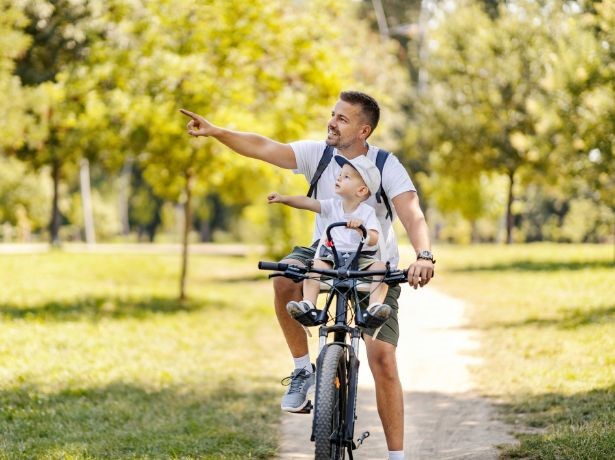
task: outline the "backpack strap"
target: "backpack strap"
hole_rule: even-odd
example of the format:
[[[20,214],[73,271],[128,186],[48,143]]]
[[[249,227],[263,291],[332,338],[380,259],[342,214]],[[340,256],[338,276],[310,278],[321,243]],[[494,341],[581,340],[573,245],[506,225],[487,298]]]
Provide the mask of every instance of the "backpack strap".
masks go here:
[[[309,190],[306,196],[316,198],[317,194],[317,185],[318,181],[326,168],[329,164],[333,156],[334,147],[327,145],[322,155],[318,165],[315,173],[311,180]]]
[[[388,218],[392,220],[392,212],[390,204],[387,196],[382,186],[382,174],[385,162],[387,161],[389,154],[387,151],[380,149],[377,154],[376,161],[376,165],[381,175],[381,183],[378,191],[376,194],[376,199],[378,203],[384,202],[385,207],[387,211],[385,218]]]

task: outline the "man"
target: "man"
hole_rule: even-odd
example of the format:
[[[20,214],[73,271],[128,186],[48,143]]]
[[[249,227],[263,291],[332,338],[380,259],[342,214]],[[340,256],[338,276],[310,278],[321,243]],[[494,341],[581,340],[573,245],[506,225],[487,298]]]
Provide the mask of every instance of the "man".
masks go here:
[[[336,148],[334,153],[350,160],[364,154],[375,163],[379,149],[366,142],[378,123],[380,112],[377,102],[366,94],[353,91],[343,91],[335,105],[328,126],[326,142],[304,141],[284,144],[257,134],[233,131],[215,126],[202,117],[186,110],[180,111],[191,118],[187,126],[189,134],[193,136],[210,136],[244,156],[261,160],[276,166],[304,174],[309,182],[315,173],[326,145]],[[428,283],[433,276],[434,266],[427,226],[416,191],[405,169],[393,155],[389,155],[382,169],[382,187],[393,206],[393,213],[389,217],[384,202],[373,196],[366,202],[375,208],[387,245],[387,258],[394,267],[399,259],[396,239],[392,227],[392,221],[398,216],[417,254],[417,260],[408,267],[409,284],[415,289]],[[393,313],[381,329],[376,340],[365,340],[369,365],[375,380],[378,412],[383,426],[391,460],[403,458],[403,393],[398,374],[395,353],[399,331],[397,321],[397,301],[400,291],[399,287],[389,289],[385,303],[393,308]],[[276,315],[295,363],[289,388],[282,402],[284,410],[299,411],[306,405],[309,388],[314,384],[313,368],[309,356],[307,339],[303,327],[287,314],[286,306],[290,301],[302,299],[302,286],[281,276],[274,279]],[[340,169],[336,161],[331,161],[320,177],[317,190],[318,199],[334,198],[334,184]],[[294,249],[282,262],[298,264],[314,257],[314,246]],[[318,240],[324,229],[317,215],[313,241]],[[373,335],[373,331],[363,331],[368,335]]]

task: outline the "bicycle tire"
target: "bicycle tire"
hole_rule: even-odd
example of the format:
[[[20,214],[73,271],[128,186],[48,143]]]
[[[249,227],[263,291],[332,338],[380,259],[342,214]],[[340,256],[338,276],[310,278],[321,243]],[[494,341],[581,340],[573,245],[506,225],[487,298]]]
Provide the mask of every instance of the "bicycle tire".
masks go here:
[[[336,443],[332,441],[332,437],[341,440],[345,423],[346,408],[348,393],[346,351],[344,346],[333,344],[326,348],[320,368],[315,397],[314,430],[315,454],[315,460],[340,460],[345,458],[346,447],[342,442]]]

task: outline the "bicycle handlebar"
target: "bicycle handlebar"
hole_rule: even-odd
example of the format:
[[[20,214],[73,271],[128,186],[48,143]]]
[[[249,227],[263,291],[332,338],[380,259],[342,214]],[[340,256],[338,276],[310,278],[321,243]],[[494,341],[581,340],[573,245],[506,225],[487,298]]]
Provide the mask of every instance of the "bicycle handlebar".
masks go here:
[[[258,268],[261,270],[283,271],[287,270],[289,264],[285,263],[268,262],[264,261],[259,261],[258,264]]]
[[[384,276],[383,282],[390,284],[399,284],[407,282],[407,270],[392,270],[388,269],[380,270],[353,270],[309,268],[286,263],[281,263],[261,261],[258,264],[258,268],[262,270],[268,270],[282,272],[270,276],[282,276],[299,281],[308,278],[308,273],[314,273],[337,279],[355,279],[373,276]]]
[[[314,273],[326,276],[335,279],[354,279],[363,278],[371,276],[384,276],[383,282],[390,284],[399,284],[407,281],[407,270],[390,270],[389,268],[382,270],[359,270],[337,269],[320,269],[312,267],[308,268],[293,264],[272,262],[260,261],[257,266],[261,270],[268,270],[282,272],[270,276],[283,276],[298,281],[308,278],[308,273]],[[329,225],[326,230],[326,234],[328,241],[332,241],[331,234],[332,229],[338,227],[346,227],[348,222],[337,222]],[[367,230],[362,224],[357,228],[363,233],[363,239],[367,238]],[[331,248],[337,261],[337,251],[332,243]],[[362,249],[363,241],[358,244],[357,253]]]

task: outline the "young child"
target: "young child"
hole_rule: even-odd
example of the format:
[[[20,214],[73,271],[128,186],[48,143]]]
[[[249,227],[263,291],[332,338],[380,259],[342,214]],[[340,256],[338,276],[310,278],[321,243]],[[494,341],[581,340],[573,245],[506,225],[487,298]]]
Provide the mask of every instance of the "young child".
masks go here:
[[[285,196],[274,192],[268,195],[268,203],[281,203],[295,208],[309,210],[321,214],[325,221],[325,227],[334,222],[347,221],[347,227],[357,231],[350,231],[342,227],[334,228],[331,233],[338,255],[348,251],[356,251],[362,236],[359,226],[363,225],[368,232],[359,261],[359,269],[367,269],[378,270],[385,269],[385,264],[374,257],[378,250],[378,244],[381,231],[374,209],[364,202],[370,195],[377,193],[381,180],[379,170],[372,161],[362,155],[350,160],[336,154],[335,160],[342,168],[335,184],[335,192],[340,199],[317,200],[304,196]],[[303,289],[303,301],[292,301],[287,304],[287,311],[294,319],[306,314],[314,321],[319,311],[315,307],[320,288],[319,278],[304,280]],[[370,292],[369,305],[366,310],[369,320],[381,324],[390,316],[391,307],[383,302],[387,293],[388,286],[380,281],[382,277],[374,278]],[[323,235],[317,248],[313,266],[317,268],[331,268],[333,264],[333,253],[325,244],[327,235]]]

